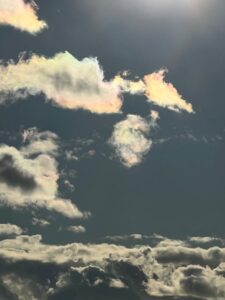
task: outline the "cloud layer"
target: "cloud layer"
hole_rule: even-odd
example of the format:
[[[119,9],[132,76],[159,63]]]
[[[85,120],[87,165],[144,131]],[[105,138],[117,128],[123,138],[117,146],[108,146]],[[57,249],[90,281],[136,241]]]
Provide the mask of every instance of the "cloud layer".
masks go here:
[[[0,201],[2,205],[6,205],[15,208],[26,207],[43,208],[57,212],[71,218],[80,218],[84,216],[79,210],[74,203],[67,199],[63,199],[58,196],[58,185],[57,183],[59,176],[57,168],[57,162],[55,157],[58,150],[58,138],[54,133],[46,131],[47,132],[39,132],[34,128],[33,128],[24,132],[23,137],[26,143],[19,149],[6,145],[0,145]]]
[[[37,9],[37,6],[34,1],[27,3],[23,0],[0,0],[0,25],[7,25],[12,26],[22,31],[26,31],[32,34],[35,34],[39,32],[44,29],[48,25],[43,21],[38,19],[38,17],[36,13]]]
[[[148,245],[141,245],[141,239],[138,246],[132,246],[128,247],[114,244],[89,244],[75,243],[64,245],[49,245],[42,243],[40,235],[26,236],[21,235],[13,239],[7,239],[0,241],[0,295],[8,295],[5,299],[35,299],[39,300],[74,299],[75,294],[77,299],[146,300],[170,300],[174,299],[185,300],[203,299],[212,300],[223,300],[225,296],[225,249],[215,246],[206,249],[194,246],[187,241],[164,239],[154,246]]]

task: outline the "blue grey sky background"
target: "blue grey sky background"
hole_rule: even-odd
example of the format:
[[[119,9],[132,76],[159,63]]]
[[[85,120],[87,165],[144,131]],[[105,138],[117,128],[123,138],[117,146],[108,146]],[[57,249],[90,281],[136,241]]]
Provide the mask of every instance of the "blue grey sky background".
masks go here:
[[[20,53],[25,51],[27,56],[33,53],[51,58],[57,53],[67,51],[80,60],[86,57],[97,57],[108,81],[119,72],[127,70],[141,78],[147,74],[163,68],[169,69],[165,81],[172,82],[185,99],[192,104],[195,113],[177,112],[146,103],[145,96],[123,94],[122,114],[99,115],[83,110],[68,110],[57,107],[46,101],[43,95],[30,96],[25,99],[0,105],[0,143],[20,147],[21,143],[21,133],[25,128],[37,127],[39,131],[51,131],[57,134],[60,140],[60,153],[57,159],[60,173],[59,184],[60,195],[75,202],[81,211],[91,211],[91,217],[81,220],[72,220],[56,213],[44,210],[20,209],[14,210],[3,205],[0,210],[0,223],[12,223],[26,229],[28,235],[41,234],[44,243],[62,245],[75,242],[90,243],[106,242],[106,236],[128,236],[136,233],[151,236],[155,233],[176,240],[182,240],[192,236],[210,236],[224,238],[225,178],[225,112],[224,89],[225,46],[224,30],[225,26],[225,2],[221,0],[173,0],[141,0],[137,1],[125,0],[66,0],[35,1],[39,7],[38,16],[47,22],[48,28],[35,36],[8,26],[0,26],[0,58],[3,64],[11,59],[17,61]],[[108,142],[112,134],[114,125],[125,118],[129,114],[136,114],[146,119],[150,110],[156,110],[159,114],[158,126],[151,131],[150,135],[153,145],[140,164],[132,168],[127,168],[121,164],[113,149]],[[86,233],[76,235],[65,228],[73,225],[86,227]],[[39,227],[32,224],[32,218],[47,219],[51,226]],[[124,294],[121,299],[152,299],[139,294],[127,296]],[[78,156],[78,160],[66,160],[66,151],[72,151]],[[198,299],[223,299],[218,296],[212,297],[200,293]],[[59,295],[50,299],[73,299],[68,292],[64,298]],[[76,188],[71,190],[65,183],[66,179]],[[119,300],[119,296],[113,294],[112,299]],[[77,299],[89,300],[87,295]],[[190,293],[188,299],[198,294]],[[165,297],[157,299],[171,299]]]

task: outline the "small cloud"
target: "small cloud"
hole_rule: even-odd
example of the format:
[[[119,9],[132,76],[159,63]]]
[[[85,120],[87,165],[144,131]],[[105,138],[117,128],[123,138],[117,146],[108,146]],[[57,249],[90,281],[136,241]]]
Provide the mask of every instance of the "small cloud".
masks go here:
[[[177,111],[184,110],[190,113],[194,112],[191,104],[186,102],[171,83],[166,83],[164,80],[165,75],[166,71],[165,69],[158,70],[160,71],[144,76],[144,80],[146,88],[145,93],[149,101],[154,103],[162,107],[166,107],[173,110]]]
[[[109,285],[110,287],[119,289],[124,288],[126,288],[126,285],[119,279],[111,279]]]
[[[193,113],[194,112],[191,104],[184,100],[175,87],[170,83],[166,83],[164,80],[166,70],[164,69],[159,70],[159,71],[145,75],[143,79],[139,79],[135,81],[127,79],[128,74],[127,72],[114,76],[113,83],[121,88],[121,93],[128,93],[136,95],[144,95],[147,97],[148,101],[153,103],[161,107],[167,108],[179,112],[181,109],[189,113]]]
[[[0,0],[0,25],[8,25],[18,29],[22,31],[24,31],[28,32],[32,34],[36,34],[46,28],[47,26],[46,22],[43,21],[38,19],[37,13],[38,7],[34,1],[29,2],[22,0]]]
[[[78,226],[69,226],[67,229],[67,231],[71,231],[70,232],[78,234],[79,233],[85,233],[86,231],[85,227],[84,227],[80,225]]]
[[[143,159],[145,154],[149,151],[152,145],[152,141],[149,137],[151,126],[153,123],[155,127],[156,120],[159,116],[155,113],[151,113],[153,114],[151,122],[146,121],[145,119],[139,116],[135,115],[128,115],[126,119],[118,123],[114,126],[114,130],[109,142],[115,149],[117,155],[120,159],[123,165],[127,167],[132,167],[136,165],[141,163]]]
[[[70,191],[73,192],[75,189],[74,183],[73,185],[68,179],[65,179],[63,182],[64,186]]]
[[[44,219],[34,218],[32,220],[32,225],[36,226],[45,227],[50,225],[50,222]]]
[[[20,235],[23,233],[23,229],[20,227],[16,225],[8,223],[9,224],[0,224],[0,235],[4,235],[4,236],[6,235],[8,236],[15,235],[13,236]]]

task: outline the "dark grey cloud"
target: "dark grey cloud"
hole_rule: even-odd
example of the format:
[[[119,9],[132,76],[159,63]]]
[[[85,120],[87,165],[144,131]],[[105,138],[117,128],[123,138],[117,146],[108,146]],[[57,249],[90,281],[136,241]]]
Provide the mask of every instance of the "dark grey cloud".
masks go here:
[[[17,167],[13,156],[9,154],[4,154],[0,159],[0,181],[1,181],[12,187],[17,187],[23,190],[24,191],[30,191],[34,190],[37,186],[37,183],[32,175],[21,170]]]

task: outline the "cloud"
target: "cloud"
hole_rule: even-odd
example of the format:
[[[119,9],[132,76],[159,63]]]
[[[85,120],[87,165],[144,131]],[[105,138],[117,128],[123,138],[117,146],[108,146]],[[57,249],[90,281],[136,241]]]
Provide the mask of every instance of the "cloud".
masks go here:
[[[12,187],[17,187],[21,189],[22,190],[27,191],[35,189],[37,186],[37,184],[33,176],[27,172],[22,169],[22,165],[20,169],[16,164],[15,159],[12,154],[9,154],[5,153],[1,155],[0,160],[0,182]]]
[[[23,229],[20,227],[16,225],[12,224],[8,224],[10,223],[6,224],[0,224],[0,235],[21,235],[23,233]]]
[[[156,72],[145,75],[143,79],[138,79],[135,81],[127,79],[127,71],[117,75],[110,81],[105,81],[103,71],[96,58],[85,58],[80,61],[67,52],[57,54],[52,58],[48,58],[33,54],[30,58],[25,59],[23,54],[17,63],[10,61],[7,64],[2,62],[0,66],[1,78],[1,85],[0,89],[1,97],[1,103],[26,98],[30,95],[36,95],[43,94],[47,100],[60,107],[68,109],[84,109],[94,113],[102,114],[119,113],[123,103],[122,99],[123,93],[127,93],[135,95],[145,95],[150,102],[162,107],[171,109],[177,111],[183,110],[192,114],[193,109],[191,104],[184,100],[173,85],[164,81],[166,70],[162,69]]]
[[[6,66],[2,64],[0,67],[1,81],[0,93],[5,96],[0,97],[2,102],[28,97],[30,95],[38,95],[43,93],[47,100],[60,107],[68,109],[83,109],[88,110],[94,113],[118,113],[122,105],[122,101],[119,92],[119,88],[114,85],[110,82],[105,81],[103,72],[96,58],[86,58],[80,61],[67,52],[56,54],[53,58],[46,58],[42,56],[33,55],[27,60],[21,58],[17,64],[11,62]]]
[[[69,231],[73,233],[77,233],[75,234],[80,233],[85,233],[86,231],[85,227],[84,227],[80,225],[78,226],[70,226],[66,229]]]
[[[144,93],[146,89],[145,83],[141,79],[134,81],[126,79],[126,78],[128,74],[126,72],[122,72],[124,73],[115,76],[113,80],[113,83],[117,86],[119,86],[122,92],[125,93],[129,93],[135,95],[139,94],[140,95],[144,94]]]
[[[191,237],[190,236],[189,241],[195,244],[202,244],[200,245],[212,243],[224,244],[224,240],[220,238],[207,236],[206,237],[198,236],[193,236],[195,237]]]
[[[32,220],[32,225],[36,226],[45,227],[50,225],[50,222],[44,219],[34,218]]]
[[[38,8],[35,2],[31,1],[30,3],[26,2],[23,0],[0,0],[0,25],[7,25],[12,26],[22,31],[24,31],[28,32],[32,34],[36,34],[41,31],[48,26],[47,25],[44,21],[38,19],[36,12]]]
[[[149,138],[150,128],[156,126],[156,121],[158,118],[158,114],[155,112],[151,113],[152,118],[150,122],[141,117],[136,115],[128,115],[126,119],[121,121],[114,126],[114,130],[109,142],[115,149],[117,156],[119,157],[122,164],[127,167],[132,167],[136,165],[141,163],[143,159],[145,154],[149,151],[152,145],[152,140]]]
[[[6,205],[14,209],[25,207],[42,208],[60,213],[69,218],[81,218],[85,215],[68,199],[64,199],[58,196],[59,192],[57,183],[59,176],[57,168],[57,162],[55,157],[58,150],[58,140],[56,134],[49,132],[39,132],[33,129],[32,133],[25,140],[27,143],[18,149],[14,147],[6,145],[0,145],[0,201],[2,205]]]
[[[173,110],[184,110],[190,113],[193,113],[193,109],[191,104],[186,102],[171,83],[166,83],[164,80],[166,70],[163,69],[161,70],[145,76],[144,78],[145,86],[146,84],[146,89],[145,93],[148,98],[149,101],[154,103],[162,107],[166,107]]]
[[[149,102],[153,103],[161,107],[166,108],[177,111],[183,110],[189,113],[193,113],[194,112],[191,104],[184,100],[173,85],[164,81],[166,70],[164,69],[159,70],[159,71],[145,75],[143,79],[139,79],[135,81],[126,78],[130,73],[125,72],[114,77],[113,83],[120,88],[122,93],[128,93],[136,95],[145,95]]]
[[[183,300],[205,299],[210,300],[223,300],[225,296],[225,256],[218,256],[219,258],[214,266],[207,264],[209,260],[207,256],[214,252],[214,248],[203,249],[190,246],[187,241],[183,241],[185,252],[195,251],[204,253],[205,265],[198,265],[201,260],[190,263],[183,255],[183,261],[180,255],[180,249],[176,245],[175,240],[168,246],[157,245],[153,247],[140,245],[127,247],[113,244],[89,244],[75,243],[63,245],[49,245],[43,243],[40,235],[30,236],[21,235],[13,238],[0,241],[0,294],[2,290],[13,296],[6,299],[44,299],[48,300],[65,299],[73,299],[74,294],[79,299],[90,299],[95,300],[99,299],[138,300],[172,300],[176,299]],[[162,248],[171,256],[170,263],[160,262],[157,255],[157,251]],[[225,253],[225,248],[218,248],[217,253]],[[173,259],[176,254],[178,259]],[[171,250],[173,246],[173,255]]]

